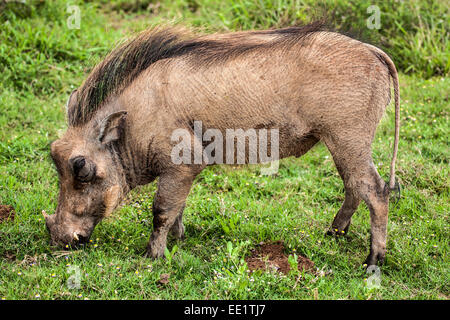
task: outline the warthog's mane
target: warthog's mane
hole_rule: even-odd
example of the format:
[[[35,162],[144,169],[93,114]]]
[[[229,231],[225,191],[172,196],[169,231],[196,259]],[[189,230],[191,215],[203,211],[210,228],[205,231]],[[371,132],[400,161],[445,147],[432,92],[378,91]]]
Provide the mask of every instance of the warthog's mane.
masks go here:
[[[114,94],[119,94],[135,79],[152,64],[160,60],[182,56],[190,57],[192,62],[199,66],[209,65],[213,63],[220,63],[256,49],[268,49],[279,44],[291,45],[307,39],[313,33],[324,29],[324,22],[315,22],[304,26],[279,29],[247,32],[248,35],[268,35],[275,36],[272,41],[264,42],[257,42],[247,41],[245,34],[241,33],[239,37],[234,38],[231,32],[228,37],[221,39],[216,39],[212,37],[194,36],[189,33],[173,28],[154,28],[143,32],[134,38],[117,47],[101,62],[96,66],[78,90],[76,104],[68,110],[68,121],[70,126],[79,126],[89,121],[97,110],[105,103],[108,98]]]

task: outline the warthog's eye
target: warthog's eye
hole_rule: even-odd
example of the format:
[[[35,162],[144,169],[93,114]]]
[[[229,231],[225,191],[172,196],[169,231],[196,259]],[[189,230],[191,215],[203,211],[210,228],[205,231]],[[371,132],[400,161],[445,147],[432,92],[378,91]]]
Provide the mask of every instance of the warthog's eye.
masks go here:
[[[72,171],[76,179],[81,182],[88,182],[92,180],[95,176],[96,172],[96,168],[95,164],[91,161],[87,159],[86,159],[82,156],[78,156],[69,160],[70,165],[72,169]]]

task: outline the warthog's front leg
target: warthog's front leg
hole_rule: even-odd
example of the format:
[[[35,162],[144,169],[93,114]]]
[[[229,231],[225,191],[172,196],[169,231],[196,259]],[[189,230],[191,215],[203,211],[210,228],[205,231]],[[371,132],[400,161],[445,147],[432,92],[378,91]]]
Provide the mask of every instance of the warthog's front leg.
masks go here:
[[[185,228],[183,223],[182,220],[184,208],[184,205],[176,217],[175,221],[170,230],[170,232],[174,238],[181,240],[184,240],[185,236]]]
[[[149,241],[147,248],[146,256],[155,259],[163,256],[166,246],[168,232],[171,230],[179,237],[184,236],[184,227],[180,230],[182,214],[189,191],[195,177],[194,173],[187,171],[171,171],[160,176],[158,184],[158,189],[153,204],[153,221],[154,229]],[[174,226],[175,222],[178,225]]]

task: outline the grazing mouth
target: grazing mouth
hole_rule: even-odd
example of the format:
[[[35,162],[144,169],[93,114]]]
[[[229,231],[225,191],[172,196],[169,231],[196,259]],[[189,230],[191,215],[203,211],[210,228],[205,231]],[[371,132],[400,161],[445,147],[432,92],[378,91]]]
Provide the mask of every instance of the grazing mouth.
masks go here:
[[[56,240],[57,241],[53,240],[50,241],[50,245],[53,246],[61,247],[65,249],[78,249],[87,245],[90,239],[90,236],[85,236],[78,234],[74,232],[72,236],[73,236],[72,240],[70,241]]]
[[[79,234],[74,233],[74,240],[75,244],[84,245],[88,243],[90,236],[83,236]]]

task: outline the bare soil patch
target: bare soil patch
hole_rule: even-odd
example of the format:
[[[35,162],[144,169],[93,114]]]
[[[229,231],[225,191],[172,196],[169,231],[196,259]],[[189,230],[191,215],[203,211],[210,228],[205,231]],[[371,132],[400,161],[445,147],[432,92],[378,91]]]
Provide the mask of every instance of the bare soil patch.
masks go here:
[[[245,260],[250,271],[273,269],[284,274],[290,273],[290,265],[288,260],[288,256],[285,252],[283,241],[278,241],[270,243],[260,243],[251,253],[249,257],[245,258]],[[313,271],[314,269],[314,262],[305,257],[298,255],[298,270]]]
[[[6,221],[13,221],[14,219],[15,213],[13,207],[9,205],[0,205],[0,223]]]

